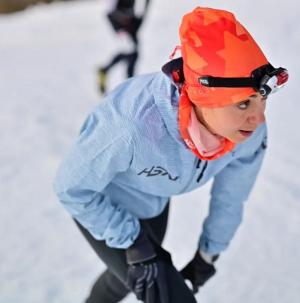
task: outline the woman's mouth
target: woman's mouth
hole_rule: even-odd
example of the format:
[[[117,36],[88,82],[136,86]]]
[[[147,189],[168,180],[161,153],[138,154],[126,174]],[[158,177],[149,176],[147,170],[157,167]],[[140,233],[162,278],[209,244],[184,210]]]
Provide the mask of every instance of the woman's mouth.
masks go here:
[[[247,138],[251,136],[252,135],[254,131],[251,131],[239,130],[239,133],[243,136]]]

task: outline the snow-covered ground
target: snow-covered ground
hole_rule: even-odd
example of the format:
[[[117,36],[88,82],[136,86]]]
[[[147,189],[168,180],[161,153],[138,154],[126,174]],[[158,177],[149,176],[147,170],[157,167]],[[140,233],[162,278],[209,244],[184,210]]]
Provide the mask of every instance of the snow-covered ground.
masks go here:
[[[0,17],[0,151],[0,196],[1,200],[0,223],[0,303],[64,303],[83,302],[93,281],[104,267],[77,230],[69,216],[54,196],[51,185],[57,166],[73,141],[86,115],[101,99],[97,93],[95,72],[98,65],[107,61],[115,46],[114,36],[104,16],[107,1],[88,0],[75,2],[40,5],[17,14]],[[181,16],[197,5],[218,7],[234,11],[261,45],[274,65],[287,67],[290,72],[290,81],[285,89],[272,97],[268,102],[269,148],[263,168],[247,204],[243,223],[230,247],[221,257],[217,264],[219,273],[203,288],[198,296],[199,302],[212,303],[298,303],[300,299],[300,178],[298,171],[300,167],[299,104],[300,62],[299,58],[300,40],[299,6],[297,0],[274,1],[260,0],[220,1],[153,0],[148,16],[141,33],[142,50],[137,73],[153,72],[159,69],[178,42],[177,29]],[[209,185],[196,191],[173,199],[170,222],[165,247],[173,253],[175,264],[180,268],[193,255],[196,243],[207,208],[209,196]],[[120,67],[114,71],[110,81],[111,88],[122,80],[124,70]],[[131,295],[124,303],[137,302]]]

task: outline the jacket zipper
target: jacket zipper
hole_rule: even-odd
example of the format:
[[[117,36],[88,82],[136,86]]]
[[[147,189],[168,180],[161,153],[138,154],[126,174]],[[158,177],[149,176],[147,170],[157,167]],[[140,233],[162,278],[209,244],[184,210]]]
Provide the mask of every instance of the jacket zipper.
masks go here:
[[[197,179],[197,183],[199,183],[202,178],[205,171],[207,167],[208,163],[208,161],[206,161],[201,172],[200,173]],[[198,162],[200,165],[201,159],[200,162]]]
[[[201,161],[200,159],[200,162],[197,159],[197,157],[194,161],[193,167],[193,171],[192,171],[190,179],[186,186],[184,187],[183,192],[185,192],[185,191],[190,185],[192,181],[195,176],[196,172],[196,170],[200,164],[199,164]]]

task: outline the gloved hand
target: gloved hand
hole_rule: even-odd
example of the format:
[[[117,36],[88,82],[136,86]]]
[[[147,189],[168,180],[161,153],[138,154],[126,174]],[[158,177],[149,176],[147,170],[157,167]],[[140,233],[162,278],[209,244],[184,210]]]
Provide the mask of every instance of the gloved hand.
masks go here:
[[[127,274],[127,286],[135,293],[138,300],[141,300],[147,303],[170,303],[169,299],[167,283],[165,271],[165,266],[166,262],[172,263],[170,254],[164,250],[157,244],[150,240],[146,232],[142,229],[136,241],[126,251],[127,262],[129,266]]]
[[[213,264],[213,263],[218,257],[219,256],[215,256],[211,257],[211,263],[209,263],[201,256],[200,251],[197,251],[194,257],[181,271],[181,273],[184,279],[190,280],[192,284],[193,288],[193,290],[192,290],[194,294],[198,292],[199,288],[200,287],[204,285],[207,281],[209,279],[216,273],[216,270]]]

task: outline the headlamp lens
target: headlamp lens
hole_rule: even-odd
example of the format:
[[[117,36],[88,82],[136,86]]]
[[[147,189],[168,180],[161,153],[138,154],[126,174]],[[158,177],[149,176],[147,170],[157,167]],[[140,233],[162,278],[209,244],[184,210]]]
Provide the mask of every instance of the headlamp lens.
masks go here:
[[[282,68],[281,67],[276,69],[271,66],[271,64],[269,64],[261,69],[264,69],[260,71],[258,71],[259,69],[253,72],[253,77],[258,77],[258,72],[261,76],[265,71],[265,75],[260,79],[259,86],[257,90],[262,96],[267,96],[272,93],[276,92],[279,89],[284,86],[288,79],[288,72],[286,69]],[[274,70],[270,70],[270,66],[272,69]]]

